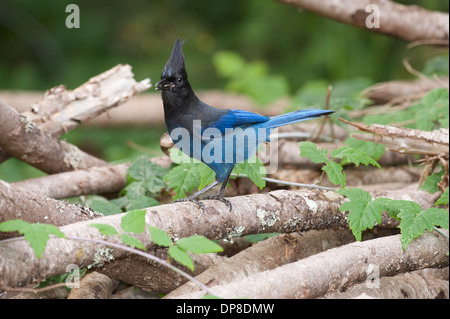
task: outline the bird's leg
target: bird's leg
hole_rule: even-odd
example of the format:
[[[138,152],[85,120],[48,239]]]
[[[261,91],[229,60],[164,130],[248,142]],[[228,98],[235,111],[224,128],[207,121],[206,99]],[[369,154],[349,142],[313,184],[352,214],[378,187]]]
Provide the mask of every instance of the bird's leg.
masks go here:
[[[202,210],[203,212],[205,209],[205,205],[196,199],[202,194],[206,192],[218,184],[219,184],[218,180],[213,182],[194,194],[190,196],[180,199],[174,201],[174,203],[181,202],[192,202],[198,205]]]
[[[231,202],[223,197],[223,193],[227,184],[231,171],[230,173],[225,180],[222,185],[218,194],[217,195],[209,196],[204,197],[203,199],[210,200],[218,200],[224,203],[228,206],[230,211],[232,210],[232,206]]]

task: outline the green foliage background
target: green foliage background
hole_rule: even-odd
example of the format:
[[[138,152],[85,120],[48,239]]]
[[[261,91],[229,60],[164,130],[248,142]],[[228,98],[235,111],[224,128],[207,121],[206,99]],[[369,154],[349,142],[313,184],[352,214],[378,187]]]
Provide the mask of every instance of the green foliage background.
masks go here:
[[[432,74],[436,69],[448,68],[448,56],[426,63],[441,53],[441,49],[424,46],[406,49],[407,42],[340,23],[270,0],[222,1],[200,0],[133,0],[66,1],[44,0],[0,0],[0,90],[36,90],[42,92],[61,83],[72,89],[94,76],[120,63],[130,63],[138,81],[149,76],[155,84],[171,51],[174,40],[179,37],[187,40],[184,49],[190,81],[195,90],[206,89],[225,89],[237,91],[244,86],[249,90],[241,92],[257,99],[260,104],[270,106],[270,101],[278,94],[291,95],[294,105],[315,106],[323,101],[324,91],[329,84],[334,84],[333,97],[342,98],[341,103],[348,103],[346,99],[374,82],[413,78],[402,65],[401,60],[406,57],[415,68]],[[63,137],[69,141],[109,161],[125,161],[134,159],[143,152],[129,146],[129,141],[151,150],[151,156],[161,155],[157,142],[165,128],[138,128],[104,129],[78,128]],[[12,159],[0,166],[0,178],[10,182],[43,174],[36,170]],[[80,9],[80,29],[69,29],[65,27],[66,5],[76,3]],[[448,12],[450,3],[440,0],[414,1],[414,3],[427,9]],[[228,67],[236,57],[244,63],[245,75],[220,66],[222,60]],[[404,0],[400,2],[408,5],[412,2]],[[349,101],[361,105],[361,101]]]
[[[158,78],[171,50],[174,40],[178,37],[189,40],[184,47],[191,83],[197,88],[221,88],[223,83],[213,68],[212,53],[221,50],[236,51],[247,60],[262,60],[267,62],[274,73],[281,74],[287,78],[292,92],[308,81],[320,79],[332,81],[355,77],[367,77],[375,82],[410,77],[399,61],[406,56],[410,57],[415,65],[420,67],[433,53],[429,47],[407,50],[405,41],[378,34],[329,20],[320,16],[269,0],[225,1],[198,0],[194,1],[180,0],[127,1],[119,0],[99,1],[3,0],[0,4],[0,36],[2,47],[0,54],[0,88],[43,90],[62,83],[73,89],[88,78],[120,63],[130,63],[137,78],[151,77],[154,81]],[[80,9],[80,29],[65,28],[66,5],[76,3]],[[427,0],[413,3],[428,9],[449,12],[449,2],[439,0]],[[408,4],[412,1],[398,1]]]

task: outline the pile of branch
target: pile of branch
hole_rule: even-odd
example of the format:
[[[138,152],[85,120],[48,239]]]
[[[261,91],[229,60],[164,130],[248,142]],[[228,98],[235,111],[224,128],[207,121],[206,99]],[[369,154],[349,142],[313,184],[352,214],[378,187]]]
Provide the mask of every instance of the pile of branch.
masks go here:
[[[147,209],[147,224],[169,231],[176,239],[200,233],[211,239],[229,239],[264,232],[278,232],[282,234],[255,245],[229,258],[212,255],[194,257],[197,280],[214,287],[219,296],[235,296],[289,298],[326,296],[361,282],[369,264],[356,266],[348,281],[343,281],[341,271],[335,272],[335,277],[329,278],[330,269],[347,269],[346,258],[336,259],[335,256],[364,255],[354,249],[376,249],[380,246],[392,245],[385,255],[371,262],[378,265],[397,259],[403,260],[393,268],[395,272],[385,272],[380,276],[388,276],[425,267],[441,267],[446,265],[446,257],[433,258],[429,263],[418,263],[404,257],[399,240],[396,236],[373,239],[381,233],[396,233],[397,222],[386,216],[374,232],[365,234],[368,240],[360,244],[349,244],[355,240],[349,231],[345,213],[338,210],[345,199],[332,192],[314,191],[278,191],[229,198],[236,210],[230,213],[225,205],[205,201],[207,215],[202,213],[197,206],[189,204],[171,204]],[[4,132],[8,136],[0,142],[1,147],[26,162],[54,174],[11,184],[0,182],[2,221],[20,218],[29,222],[49,223],[60,226],[68,240],[51,238],[42,258],[38,259],[26,241],[10,241],[0,246],[0,273],[7,275],[0,277],[0,287],[8,291],[32,285],[50,276],[65,273],[67,265],[75,264],[80,267],[92,265],[103,245],[85,240],[106,240],[95,228],[89,227],[93,220],[119,228],[123,214],[105,217],[83,206],[69,204],[55,199],[84,195],[117,192],[125,183],[128,164],[112,165],[83,152],[68,144],[74,151],[66,152],[67,146],[56,138],[62,131],[55,128],[63,125],[67,129],[74,128],[73,118],[57,116],[63,111],[44,112],[45,106],[38,109],[48,115],[26,117],[4,103],[0,103],[11,129]],[[40,298],[52,296],[79,298],[109,297],[119,282],[131,284],[149,291],[156,291],[168,294],[166,298],[190,298],[202,296],[198,288],[176,273],[146,259],[115,248],[112,254],[114,260],[98,268],[81,281],[82,287],[74,289],[70,296],[62,290],[55,290],[51,295],[48,290],[37,293]],[[370,193],[375,198],[381,196],[396,199],[415,200],[425,209],[432,206],[437,197],[410,187],[405,189]],[[288,141],[279,144],[279,151],[294,155],[281,156],[281,167],[309,166],[313,171],[319,168],[313,163],[295,163],[299,156],[297,143]],[[146,249],[164,259],[168,258],[167,250],[156,246],[151,241],[147,232],[138,238],[146,244]],[[443,240],[427,234],[424,238],[433,242],[427,249],[421,245],[419,258],[428,260],[430,255]],[[47,94],[49,100],[58,101],[60,108],[73,103],[67,100],[72,94],[59,88],[51,91],[62,96],[56,99],[54,94]],[[53,158],[46,157],[44,163],[38,160],[49,148],[56,148],[65,164],[57,166]],[[311,281],[292,281],[288,274],[303,268],[305,278],[310,277]],[[279,290],[274,287],[283,276],[289,279],[290,289]],[[28,154],[22,154],[34,140],[42,141],[41,147]],[[16,298],[37,297],[35,290],[24,289]],[[151,159],[156,163],[168,167],[171,163],[168,157]],[[329,268],[318,264],[317,260],[337,260]],[[248,189],[242,190],[243,181],[238,180],[236,189],[247,195]],[[324,270],[311,277],[310,268]],[[19,234],[2,233],[2,238],[14,237]],[[322,143],[327,149],[335,149],[337,145]],[[53,105],[44,98],[38,105]],[[119,238],[107,238],[111,243],[120,243]],[[241,290],[250,283],[253,291]],[[110,71],[96,78],[116,73]],[[87,118],[84,113],[80,113],[77,118]],[[346,133],[340,133],[342,139],[346,138]],[[184,266],[178,265],[183,271],[188,271]],[[110,101],[121,101],[110,96]],[[283,175],[285,168],[276,173]],[[40,125],[53,134],[40,129]],[[79,158],[74,163],[70,158]],[[49,107],[53,111],[59,108]]]
[[[122,214],[104,216],[82,205],[74,205],[57,199],[92,194],[116,193],[124,187],[129,163],[113,165],[82,151],[75,146],[58,139],[62,134],[85,122],[107,125],[111,123],[162,123],[161,97],[154,95],[139,96],[122,108],[113,109],[151,87],[149,78],[136,83],[129,65],[119,65],[71,91],[62,86],[49,90],[43,98],[30,104],[28,110],[0,101],[0,163],[13,156],[50,175],[11,184],[0,180],[0,222],[19,218],[30,223],[48,223],[58,226],[67,239],[51,237],[40,260],[29,245],[15,233],[0,233],[0,291],[9,294],[19,291],[15,298],[109,298],[121,283],[164,294],[166,298],[200,298],[206,292],[178,273],[138,255],[116,248],[108,251],[108,262],[96,263],[108,244],[123,244],[118,236],[105,236],[89,225],[95,222],[121,228]],[[146,224],[164,230],[176,239],[196,235],[228,242],[224,246],[228,247],[246,235],[265,233],[281,233],[276,236],[252,245],[247,242],[231,254],[192,256],[196,268],[193,273],[182,265],[174,263],[176,267],[194,276],[197,281],[211,288],[216,295],[229,298],[243,297],[250,298],[448,298],[448,240],[434,232],[427,232],[403,250],[398,233],[398,221],[385,214],[381,222],[369,231],[364,232],[362,242],[355,242],[347,221],[347,213],[338,210],[347,199],[331,191],[299,189],[295,187],[281,187],[272,181],[261,193],[248,179],[240,178],[229,182],[234,187],[226,190],[234,211],[217,201],[204,201],[205,212],[193,203],[174,203],[146,209]],[[447,179],[441,182],[441,190],[448,185],[448,129],[427,133],[384,126],[366,126],[349,121],[345,123],[372,134],[369,140],[384,144],[390,149],[380,161],[384,172],[346,168],[347,184],[365,188],[372,196],[415,201],[424,209],[432,207],[440,194],[431,194],[416,189],[438,161],[447,165]],[[437,45],[448,44],[448,15],[388,1],[376,2],[381,11],[381,27],[370,30],[400,37],[410,41],[422,41]],[[279,170],[272,177],[300,183],[328,182],[321,177],[320,166],[301,157],[297,141],[279,141]],[[325,1],[319,4],[306,0],[279,0],[361,28],[369,13],[365,11],[369,1]],[[65,273],[70,265],[92,269],[69,294],[62,284],[39,290],[29,288],[46,278]],[[448,79],[436,79],[436,82],[415,83],[400,95],[377,95],[387,84],[368,90],[374,101],[394,105],[394,100],[420,95],[438,86],[448,87]],[[338,149],[348,132],[337,126],[322,126],[315,137],[335,137],[335,143],[320,139],[320,146],[329,150]],[[230,105],[250,105],[250,102],[235,102],[239,97],[213,92],[210,96],[206,93],[201,97],[211,104],[226,107]],[[147,251],[164,260],[168,259],[168,250],[154,244],[147,230],[137,236]],[[279,132],[308,134],[314,132],[316,123],[308,123]],[[403,156],[407,153],[425,155],[425,169],[411,168],[415,155]],[[164,156],[150,160],[165,167],[171,166],[170,157]],[[281,104],[270,111],[278,114],[285,105]],[[161,145],[164,151],[172,146],[163,139]],[[353,137],[368,140],[367,136],[354,132]],[[144,105],[156,111],[147,113],[141,109]]]

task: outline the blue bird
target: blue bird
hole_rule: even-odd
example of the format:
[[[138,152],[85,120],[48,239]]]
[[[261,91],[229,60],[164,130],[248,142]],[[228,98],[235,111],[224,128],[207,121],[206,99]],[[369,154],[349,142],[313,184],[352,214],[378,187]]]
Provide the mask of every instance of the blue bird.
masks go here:
[[[256,153],[258,144],[269,141],[269,136],[273,129],[280,126],[316,118],[333,113],[335,111],[314,109],[296,111],[276,116],[265,116],[242,110],[234,109],[219,109],[202,102],[195,94],[188,80],[188,75],[185,68],[185,61],[182,49],[183,43],[177,39],[170,57],[163,70],[160,81],[156,85],[156,90],[161,90],[166,127],[176,147],[189,156],[205,163],[215,172],[215,181],[194,194],[178,201],[192,201],[204,208],[203,204],[197,201],[198,197],[216,185],[222,183],[219,193],[214,196],[208,196],[203,199],[213,199],[222,201],[232,210],[231,203],[222,196],[231,173],[236,163],[243,162]]]

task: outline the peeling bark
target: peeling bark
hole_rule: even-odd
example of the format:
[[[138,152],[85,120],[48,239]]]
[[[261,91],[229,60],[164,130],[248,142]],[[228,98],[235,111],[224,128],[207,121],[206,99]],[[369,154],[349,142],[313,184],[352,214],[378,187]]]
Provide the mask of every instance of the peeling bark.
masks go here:
[[[300,232],[315,229],[344,229],[348,227],[345,212],[341,212],[337,209],[347,199],[332,192],[312,191],[281,191],[229,198],[234,208],[231,213],[225,203],[214,201],[203,201],[206,211],[202,212],[197,205],[190,203],[178,203],[147,208],[146,224],[165,230],[175,238],[181,238],[199,234],[211,239],[230,238],[264,232]],[[67,264],[75,264],[82,268],[92,264],[96,254],[104,245],[90,242],[55,238],[49,240],[41,259],[37,258],[27,242],[21,240],[0,244],[0,275],[0,286],[12,287],[21,286],[58,274],[65,273]],[[115,243],[122,243],[116,236],[105,237],[99,234],[98,230],[88,226],[94,221],[82,221],[59,228],[69,238],[105,239]],[[426,191],[399,191],[391,193],[387,191],[378,195],[395,199],[413,199],[417,201],[422,198],[424,205],[432,206],[434,201]],[[122,214],[97,218],[94,223],[104,223],[120,229]],[[156,246],[150,240],[149,233],[145,232],[136,236],[150,250]],[[114,249],[111,254],[116,259],[126,255],[124,251]],[[386,216],[380,225],[389,225],[393,222]]]
[[[331,249],[293,263],[278,267],[273,270],[261,272],[237,281],[228,284],[210,287],[217,295],[226,298],[243,298],[262,299],[273,298],[277,299],[288,298],[304,299],[321,297],[328,292],[344,290],[356,283],[363,282],[370,278],[373,269],[377,266],[381,277],[394,275],[410,271],[432,267],[448,267],[448,240],[434,232],[425,234],[415,240],[403,251],[400,240],[400,235],[389,236],[361,242],[357,242]],[[204,292],[200,292],[177,296],[182,299],[203,297]]]
[[[84,220],[91,220],[103,216],[103,215],[83,206],[66,203],[29,191],[2,181],[0,181],[0,222],[16,219],[21,219],[30,223],[45,223],[60,226],[71,224]],[[10,233],[0,232],[0,239],[17,236],[17,233]]]
[[[269,270],[298,260],[315,254],[334,247],[354,241],[354,237],[349,230],[337,230],[315,231],[314,230],[304,233],[282,234],[260,242],[217,265],[211,267],[196,277],[196,279],[209,286],[216,286],[239,280],[262,271]],[[188,281],[187,283],[168,294],[163,298],[168,299],[176,298],[183,295],[199,291],[198,287]]]

